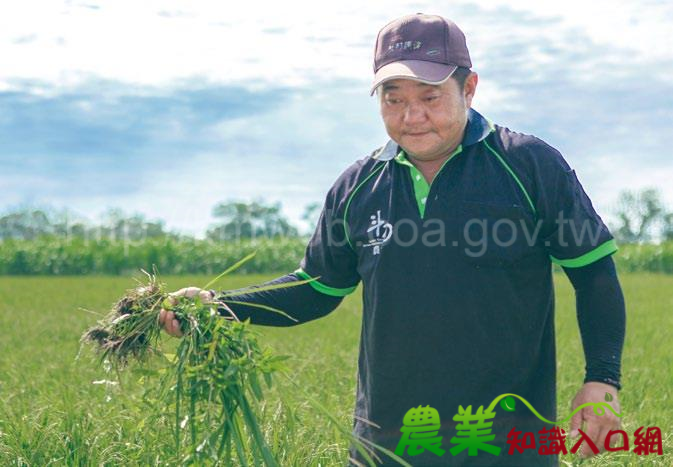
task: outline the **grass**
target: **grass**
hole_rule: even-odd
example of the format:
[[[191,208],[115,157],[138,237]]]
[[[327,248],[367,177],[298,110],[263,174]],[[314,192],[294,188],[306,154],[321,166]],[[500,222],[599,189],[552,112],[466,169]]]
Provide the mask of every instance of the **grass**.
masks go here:
[[[17,466],[77,465],[172,465],[174,447],[170,414],[152,421],[146,418],[152,401],[144,401],[138,373],[123,376],[122,387],[104,382],[111,379],[87,353],[76,363],[80,333],[99,318],[78,308],[83,307],[100,312],[106,310],[133,283],[125,277],[3,277],[0,281],[0,465]],[[632,444],[637,426],[660,426],[664,439],[664,456],[640,457],[630,453],[612,453],[584,462],[572,456],[560,457],[566,465],[673,465],[673,405],[670,398],[673,385],[673,342],[670,334],[673,327],[673,276],[639,273],[621,275],[627,303],[628,325],[624,362],[623,390],[620,395],[625,429]],[[260,344],[270,346],[275,353],[294,355],[288,363],[300,386],[326,406],[345,426],[351,426],[360,322],[360,291],[346,299],[339,309],[323,319],[290,329],[258,327]],[[284,466],[328,466],[345,464],[348,441],[280,378],[268,395],[259,419],[274,454]],[[584,367],[571,286],[563,276],[556,275],[559,416],[568,414],[570,400],[581,383]],[[206,276],[163,278],[173,290],[188,285],[208,282]],[[270,276],[231,276],[224,287],[234,288],[267,280]],[[166,338],[167,345],[175,347],[177,340]]]

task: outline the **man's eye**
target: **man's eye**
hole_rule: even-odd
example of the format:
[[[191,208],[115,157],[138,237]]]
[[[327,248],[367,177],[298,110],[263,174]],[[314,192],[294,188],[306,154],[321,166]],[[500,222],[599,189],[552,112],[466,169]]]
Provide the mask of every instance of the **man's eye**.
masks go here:
[[[433,95],[431,96],[427,96],[423,99],[428,102],[433,101],[439,98],[439,96]]]
[[[391,98],[387,98],[386,101],[387,104],[390,105],[396,105],[401,103],[401,100],[399,99]]]

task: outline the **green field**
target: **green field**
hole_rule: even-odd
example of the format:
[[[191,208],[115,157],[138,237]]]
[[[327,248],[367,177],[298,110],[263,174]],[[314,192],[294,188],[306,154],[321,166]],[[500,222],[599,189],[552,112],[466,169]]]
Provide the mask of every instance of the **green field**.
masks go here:
[[[98,318],[87,309],[102,313],[134,282],[125,277],[1,277],[0,282],[0,466],[95,465],[175,465],[170,420],[150,426],[143,422],[148,411],[141,401],[142,388],[134,375],[123,376],[121,385],[91,384],[109,378],[87,352],[76,362],[80,334]],[[572,456],[561,456],[562,465],[673,465],[673,332],[673,276],[641,273],[621,275],[627,306],[627,339],[625,348],[621,399],[624,428],[633,444],[633,432],[640,426],[661,428],[664,439],[664,456],[639,457],[629,453],[611,453],[586,462]],[[345,426],[351,426],[360,322],[360,294],[356,292],[328,317],[294,328],[258,328],[261,343],[278,353],[292,355],[289,365],[296,381],[340,419]],[[283,466],[322,466],[345,465],[348,441],[289,384],[281,381],[269,392],[261,415],[272,449]],[[566,417],[571,398],[582,383],[584,362],[574,311],[574,297],[570,285],[562,275],[556,275],[559,388],[559,416]],[[208,277],[164,277],[170,288],[204,284]],[[234,288],[267,280],[269,276],[238,276],[229,278],[223,288]],[[166,338],[166,346],[175,345],[175,340]]]

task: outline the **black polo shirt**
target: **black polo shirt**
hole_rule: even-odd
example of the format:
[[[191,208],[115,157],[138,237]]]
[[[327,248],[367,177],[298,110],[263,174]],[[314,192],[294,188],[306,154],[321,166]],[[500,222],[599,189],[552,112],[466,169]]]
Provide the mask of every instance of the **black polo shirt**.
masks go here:
[[[556,420],[554,301],[551,262],[572,268],[587,265],[617,250],[613,239],[573,172],[559,152],[534,136],[524,135],[491,123],[471,109],[463,142],[441,168],[430,186],[393,141],[348,168],[329,191],[320,220],[297,273],[303,277],[320,277],[312,286],[325,294],[344,296],[363,283],[363,317],[359,357],[354,432],[394,452],[401,438],[404,414],[413,407],[429,405],[438,411],[441,421],[443,457],[428,451],[416,456],[403,456],[413,465],[554,465],[558,459],[528,450],[524,454],[508,455],[507,434],[512,428],[536,433],[545,427],[521,402],[513,413],[497,408],[492,428],[495,440],[488,444],[503,448],[498,457],[483,451],[471,458],[466,450],[453,457],[449,451],[456,432],[458,406],[486,407],[499,395],[512,392],[526,399],[547,419]]]

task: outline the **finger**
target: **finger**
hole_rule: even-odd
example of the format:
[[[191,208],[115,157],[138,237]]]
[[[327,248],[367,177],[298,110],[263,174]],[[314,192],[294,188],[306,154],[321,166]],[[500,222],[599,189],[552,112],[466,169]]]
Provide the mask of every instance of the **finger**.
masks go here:
[[[172,311],[164,310],[165,311],[163,321],[163,325],[166,330],[169,326],[172,322],[175,316],[173,312]]]
[[[173,321],[175,321],[175,317],[174,313],[170,311],[162,310],[164,312],[162,326],[165,332],[166,332],[171,335],[173,335]]]
[[[615,447],[622,439],[622,437],[618,434],[616,435],[614,435],[610,438],[609,443],[610,447]],[[620,426],[618,426],[613,429],[615,430],[619,430]]]
[[[200,288],[196,287],[188,287],[180,289],[177,291],[169,294],[169,297],[178,297],[183,296],[187,298],[191,298],[197,295],[198,295],[201,290]]]
[[[171,334],[176,337],[181,337],[182,335],[179,322],[176,318],[171,321]]]
[[[583,414],[584,408],[573,415],[570,422],[570,438],[577,438],[579,434],[578,430],[580,429],[582,424],[583,418]],[[577,407],[573,407],[573,411],[574,409]]]
[[[178,303],[178,299],[185,296],[186,294],[186,288],[182,288],[174,292],[169,293],[167,299],[171,305],[175,305]]]
[[[615,430],[619,430],[621,427],[621,421],[618,417],[612,416],[609,423],[610,424],[606,424],[605,431],[605,437],[607,438],[611,431]],[[609,447],[613,447],[619,442],[620,436],[618,435],[616,436],[612,436],[609,440]]]
[[[602,427],[601,427],[597,437],[598,438],[595,442],[597,447],[598,447],[600,452],[606,451],[605,450],[605,443],[607,436],[608,433],[610,429],[608,426],[604,426]]]
[[[168,303],[169,307],[170,308],[178,304],[178,297],[182,295],[177,295],[178,292],[169,293],[165,300],[164,299],[164,303]]]
[[[160,327],[166,329],[167,324],[170,320],[172,317],[173,313],[167,310],[163,309],[162,308],[159,314],[159,323]]]
[[[589,438],[593,441],[596,446],[600,451],[600,446],[598,438],[599,436],[601,427],[598,420],[594,419],[588,419],[586,424],[586,428],[585,432]],[[588,443],[584,441],[582,448],[582,456],[589,457],[595,455]]]
[[[198,296],[200,293],[202,289],[201,289],[197,287],[188,287],[186,290],[185,296],[188,298],[192,298]]]
[[[200,290],[198,295],[202,303],[206,304],[207,303],[211,303],[214,298],[214,294],[210,292],[212,291],[206,290]]]

